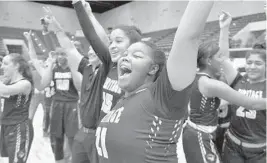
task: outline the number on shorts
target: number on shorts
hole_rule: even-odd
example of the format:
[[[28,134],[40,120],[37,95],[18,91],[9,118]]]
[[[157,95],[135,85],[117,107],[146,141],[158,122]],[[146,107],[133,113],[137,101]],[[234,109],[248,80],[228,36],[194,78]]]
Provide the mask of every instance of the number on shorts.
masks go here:
[[[240,117],[244,117],[250,119],[256,119],[256,113],[258,113],[254,110],[249,110],[245,111],[244,112],[245,108],[240,106],[237,110],[236,113],[236,115]]]
[[[102,157],[108,158],[108,153],[106,148],[106,144],[105,142],[106,138],[107,128],[103,127],[105,128],[98,127],[96,131],[96,145],[97,151],[99,156],[104,156]]]
[[[107,114],[111,109],[112,105],[113,96],[111,94],[103,92],[103,101],[101,110],[105,113]]]
[[[56,80],[56,85],[58,90],[68,91],[69,89],[69,80],[67,79],[63,79],[59,80]]]

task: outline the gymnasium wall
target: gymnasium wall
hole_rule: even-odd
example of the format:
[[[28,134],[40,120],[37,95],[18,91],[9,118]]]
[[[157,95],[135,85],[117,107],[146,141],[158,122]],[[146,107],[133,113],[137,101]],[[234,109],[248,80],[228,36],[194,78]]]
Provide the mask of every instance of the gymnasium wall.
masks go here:
[[[187,5],[188,1],[135,1],[119,7],[106,12],[100,15],[99,20],[105,28],[115,26],[120,24],[137,25],[142,31],[144,33],[161,30],[177,27],[184,11]],[[219,11],[222,9],[231,13],[233,17],[252,14],[259,13],[263,12],[264,1],[252,1],[240,0],[236,1],[230,0],[232,1],[217,1],[207,21],[217,20]]]
[[[29,28],[38,30],[42,28],[40,24],[40,18],[44,16],[44,13],[42,7],[45,6],[49,6],[66,31],[73,33],[78,29],[80,29],[80,27],[76,14],[74,10],[69,8],[43,4],[33,2],[25,1],[0,1],[0,26],[16,28],[23,28],[27,29]],[[98,19],[99,15],[95,14]]]

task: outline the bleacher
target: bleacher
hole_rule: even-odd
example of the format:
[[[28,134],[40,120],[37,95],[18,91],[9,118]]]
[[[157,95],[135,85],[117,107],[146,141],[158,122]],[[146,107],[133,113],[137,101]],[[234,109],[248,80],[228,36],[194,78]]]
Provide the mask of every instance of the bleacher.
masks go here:
[[[26,32],[30,31],[30,29],[26,29],[7,27],[0,27],[0,56],[2,56],[6,55],[6,52],[4,43],[3,38],[6,39],[10,39],[23,40],[27,47],[27,41],[25,37],[23,35],[24,32]],[[33,32],[35,36],[31,38],[35,39],[37,40],[33,40],[36,53],[37,53],[38,58],[46,58],[48,55],[47,45],[45,44],[43,36],[41,30],[32,30],[32,34]],[[73,38],[71,34],[70,33],[66,33],[71,40]],[[27,57],[28,59],[28,56],[24,56]],[[15,52],[17,51],[15,50],[14,50]],[[12,52],[12,49],[11,50]]]
[[[172,29],[164,30],[164,32],[160,31],[154,32],[149,33],[145,35],[147,37],[151,37],[153,41],[158,47],[164,51],[170,51],[174,38],[177,27]],[[238,32],[248,24],[252,22],[256,22],[266,20],[266,16],[265,13],[257,13],[259,14],[246,15],[248,16],[234,17],[233,19],[230,28],[230,38],[234,36]],[[219,22],[217,21],[210,21],[212,22],[207,22],[203,33],[200,38],[201,42],[205,41],[209,39],[210,40],[218,41],[219,37],[220,28],[219,27]],[[230,43],[230,47],[237,47],[239,46],[240,42],[231,40]]]

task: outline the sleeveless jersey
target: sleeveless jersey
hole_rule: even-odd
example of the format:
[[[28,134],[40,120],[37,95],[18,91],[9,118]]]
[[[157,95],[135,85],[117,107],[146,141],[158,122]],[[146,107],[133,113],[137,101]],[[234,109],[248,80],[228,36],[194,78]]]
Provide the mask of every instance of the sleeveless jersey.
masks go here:
[[[231,106],[232,115],[231,119],[230,126],[229,128],[231,133],[233,134],[241,140],[245,142],[256,143],[262,143],[266,141],[266,111],[264,110],[258,111],[254,110],[250,110],[250,108],[245,108],[240,106],[232,105]],[[257,98],[266,98],[266,80],[262,82],[256,83],[251,84],[246,78],[240,77],[239,80],[234,87],[235,89],[236,90],[245,95],[250,97]]]
[[[177,146],[177,142],[180,136],[183,123],[187,112],[186,108],[188,104],[191,88],[190,86],[182,91],[174,91],[169,81],[166,68],[164,68],[161,74],[154,84],[148,87],[138,91],[130,96],[122,99],[116,105],[101,121],[96,131],[96,146],[99,157],[99,163],[139,163],[143,162],[158,163],[176,163],[178,162],[176,150]]]
[[[205,76],[209,77],[210,79],[209,75],[202,73],[198,73],[196,76],[196,77],[193,84],[193,90],[190,98],[189,109],[190,113],[189,114],[189,119],[193,122],[200,125],[209,126],[217,126],[218,124],[218,110],[217,110],[220,104],[220,99],[216,97],[210,98],[204,96],[199,90],[199,86],[198,84],[200,77]]]
[[[78,93],[74,85],[71,72],[69,68],[64,69],[59,66],[56,66],[53,71],[53,81],[55,85],[55,95],[53,96],[53,100],[60,101],[78,101],[79,98]]]
[[[7,125],[11,125],[18,124],[22,122],[27,120],[29,116],[29,108],[33,90],[29,95],[19,94],[6,97],[1,97],[1,113],[2,111],[1,118],[1,124]]]

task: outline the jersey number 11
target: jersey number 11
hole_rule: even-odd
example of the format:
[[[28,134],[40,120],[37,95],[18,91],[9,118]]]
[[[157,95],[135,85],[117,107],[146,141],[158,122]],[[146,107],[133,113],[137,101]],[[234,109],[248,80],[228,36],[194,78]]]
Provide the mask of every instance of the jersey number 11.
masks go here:
[[[108,153],[106,148],[106,144],[105,142],[106,138],[107,128],[103,127],[104,128],[98,127],[96,131],[96,145],[97,151],[99,156],[104,156],[102,157],[108,158]]]

